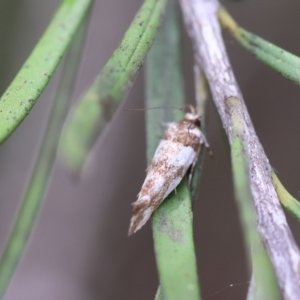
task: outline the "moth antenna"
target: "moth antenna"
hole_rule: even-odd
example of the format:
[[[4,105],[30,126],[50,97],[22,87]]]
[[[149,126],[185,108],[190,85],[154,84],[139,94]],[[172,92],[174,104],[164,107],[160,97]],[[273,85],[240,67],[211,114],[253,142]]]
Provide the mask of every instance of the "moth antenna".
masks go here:
[[[160,106],[156,107],[142,108],[124,108],[124,111],[145,111],[155,109],[165,109],[163,108],[169,109],[173,109],[182,110],[182,108],[180,108],[172,106]]]
[[[122,110],[127,111],[145,111],[155,109],[172,109],[184,111],[187,106],[192,114],[197,114],[197,111],[195,107],[194,106],[190,104],[187,104],[183,106],[179,108],[178,107],[170,106],[160,106],[156,107],[142,108],[125,108]]]
[[[190,112],[195,115],[196,113],[197,115],[197,111],[194,106],[190,104],[187,104],[183,106],[183,108],[182,106],[180,110],[183,110],[184,111],[186,107],[189,108]]]

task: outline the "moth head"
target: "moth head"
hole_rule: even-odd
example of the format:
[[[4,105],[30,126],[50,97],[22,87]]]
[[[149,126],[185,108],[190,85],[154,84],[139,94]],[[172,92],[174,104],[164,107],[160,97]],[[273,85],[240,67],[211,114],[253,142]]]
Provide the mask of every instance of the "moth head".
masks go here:
[[[187,121],[192,123],[196,126],[200,128],[201,126],[201,122],[200,118],[197,114],[191,113],[186,113],[185,116],[184,120],[185,119]]]

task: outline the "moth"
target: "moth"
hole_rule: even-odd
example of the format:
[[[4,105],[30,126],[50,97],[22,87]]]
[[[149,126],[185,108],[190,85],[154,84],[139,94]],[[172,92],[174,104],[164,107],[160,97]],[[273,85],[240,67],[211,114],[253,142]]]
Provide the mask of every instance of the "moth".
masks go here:
[[[190,185],[194,168],[196,164],[202,145],[203,145],[211,152],[206,138],[200,129],[201,123],[199,116],[195,111],[194,107],[190,106],[191,113],[186,113],[183,119],[177,122],[163,124],[167,127],[164,135],[157,148],[150,166],[146,170],[147,174],[138,197],[137,201],[133,203],[133,213],[128,234],[131,235],[141,228],[148,220],[152,214],[169,194],[177,187],[187,172],[189,172],[189,185]]]

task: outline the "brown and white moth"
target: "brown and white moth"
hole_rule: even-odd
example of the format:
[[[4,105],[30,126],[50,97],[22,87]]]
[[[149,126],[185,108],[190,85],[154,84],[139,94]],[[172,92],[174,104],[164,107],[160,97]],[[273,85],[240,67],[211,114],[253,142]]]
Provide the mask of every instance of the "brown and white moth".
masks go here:
[[[209,145],[204,134],[200,131],[201,124],[200,119],[194,108],[190,105],[191,113],[186,113],[182,121],[166,124],[167,128],[162,139],[159,144],[154,155],[151,165],[147,169],[147,175],[140,192],[137,201],[133,203],[133,213],[128,234],[131,235],[141,228],[148,220],[152,214],[169,194],[174,190],[181,181],[189,169],[189,185],[191,182],[193,170],[196,164],[202,145],[209,149]]]

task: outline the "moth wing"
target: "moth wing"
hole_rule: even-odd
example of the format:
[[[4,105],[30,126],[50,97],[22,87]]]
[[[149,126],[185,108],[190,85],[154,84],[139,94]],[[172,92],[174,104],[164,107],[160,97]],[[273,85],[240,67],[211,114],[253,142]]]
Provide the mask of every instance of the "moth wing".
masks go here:
[[[137,200],[133,205],[133,215],[129,230],[129,235],[135,232],[143,226],[148,220],[156,209],[162,202],[178,185],[186,173],[188,169],[194,162],[197,157],[196,151],[191,147],[187,146],[167,140],[162,140],[159,145],[156,151],[152,162],[148,169],[147,175],[140,192]]]
[[[173,180],[170,180],[170,183],[167,190],[166,191],[163,198],[164,199],[176,188],[183,178],[190,167],[197,159],[198,155],[197,153],[192,147],[188,146],[184,146],[182,145],[178,150],[177,155],[172,156],[171,162],[173,166],[172,174],[170,174],[173,178]]]

